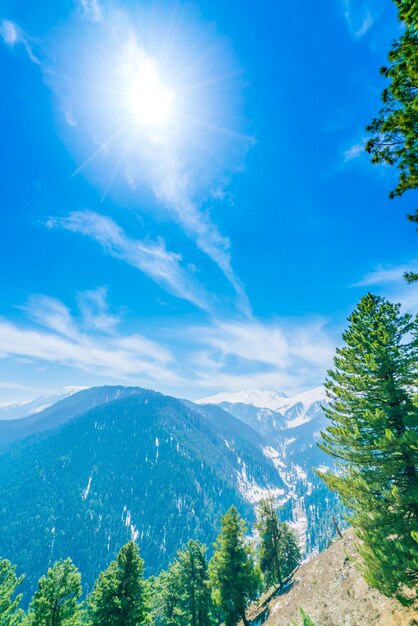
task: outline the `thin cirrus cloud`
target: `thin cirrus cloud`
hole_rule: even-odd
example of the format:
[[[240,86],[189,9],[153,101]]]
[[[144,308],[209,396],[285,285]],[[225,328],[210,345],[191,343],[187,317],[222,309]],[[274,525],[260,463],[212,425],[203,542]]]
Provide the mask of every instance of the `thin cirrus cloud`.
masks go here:
[[[14,22],[4,18],[0,23],[0,35],[4,43],[11,48],[13,48],[17,45],[22,44],[29,58],[33,63],[40,64],[40,61],[33,51],[31,39],[25,32],[25,31]]]
[[[93,374],[99,380],[104,378],[142,384],[147,382],[164,391],[181,390],[190,393],[191,378],[198,394],[203,390],[235,390],[241,388],[276,388],[292,393],[302,390],[300,385],[319,385],[334,353],[334,342],[326,330],[324,321],[311,320],[263,322],[259,320],[213,319],[211,323],[190,328],[184,325],[176,328],[165,328],[163,334],[167,344],[180,335],[184,339],[175,359],[171,349],[140,334],[127,334],[119,331],[119,316],[108,310],[105,288],[100,288],[78,294],[79,311],[76,315],[60,300],[44,295],[32,295],[22,309],[29,321],[19,324],[0,318],[0,354],[2,358],[10,357],[80,370]],[[102,310],[103,327],[92,327],[91,310],[85,307],[85,302]]]
[[[66,305],[57,299],[41,295],[33,295],[22,309],[32,321],[32,325],[19,325],[6,319],[0,320],[0,354],[2,358],[11,357],[22,357],[62,365],[92,373],[102,377],[109,377],[130,380],[139,375],[145,380],[156,381],[163,379],[174,384],[177,379],[170,366],[173,360],[171,352],[163,346],[139,334],[124,334],[112,332],[85,332],[83,313],[78,318],[74,317]],[[88,318],[85,326],[89,326]]]
[[[101,6],[97,0],[78,0],[79,7],[82,14],[85,19],[89,21],[95,23],[100,23],[103,19],[103,14]]]
[[[356,283],[352,286],[359,287],[377,285],[382,285],[382,284],[399,282],[403,280],[403,276],[405,272],[414,271],[418,271],[418,260],[415,259],[406,264],[379,266],[371,272],[367,273]]]
[[[104,251],[110,255],[138,269],[172,295],[185,300],[206,311],[211,308],[210,298],[191,274],[181,264],[181,255],[168,251],[163,240],[153,241],[134,239],[128,236],[118,224],[112,219],[91,211],[76,211],[65,217],[50,218],[47,222],[48,228],[60,228],[85,235],[100,244]]]
[[[335,350],[335,341],[327,331],[325,320],[296,320],[290,321],[280,320],[265,322],[252,318],[247,320],[216,320],[212,325],[188,329],[185,335],[194,340],[195,344],[189,356],[190,363],[196,375],[196,385],[201,388],[234,390],[244,388],[278,388],[295,391],[300,390],[301,380],[306,385],[316,385],[321,382],[326,370],[330,366]]]
[[[381,9],[379,6],[380,0],[340,0],[340,2],[349,33],[355,39],[360,39],[370,31],[375,22],[375,14],[380,13]]]
[[[363,140],[354,144],[343,152],[344,163],[348,163],[365,155],[365,145],[367,141]]]
[[[418,272],[418,259],[413,259],[408,263],[404,263],[396,265],[379,266],[371,272],[367,273],[356,283],[351,286],[356,287],[361,287],[372,288],[392,302],[401,304],[403,312],[416,313],[418,306],[418,283],[407,284],[404,278],[405,272]]]

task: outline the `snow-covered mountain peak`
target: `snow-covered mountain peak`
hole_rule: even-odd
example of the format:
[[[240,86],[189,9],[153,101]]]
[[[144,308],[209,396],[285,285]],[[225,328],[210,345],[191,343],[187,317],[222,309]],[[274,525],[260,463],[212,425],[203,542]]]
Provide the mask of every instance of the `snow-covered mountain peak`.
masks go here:
[[[9,419],[17,419],[29,416],[40,412],[58,402],[74,394],[88,388],[81,386],[66,386],[29,401],[22,401],[0,405],[0,420]]]
[[[326,404],[326,395],[324,387],[320,386],[290,397],[273,391],[259,390],[248,390],[232,393],[222,393],[198,400],[199,404],[218,404],[238,418],[248,423],[257,430],[275,428],[293,428],[301,425],[311,420],[318,412],[322,412],[321,406]]]
[[[232,404],[245,404],[261,408],[266,408],[276,410],[276,407],[282,404],[287,398],[286,394],[270,390],[244,390],[230,393],[226,392],[220,393],[214,396],[199,399],[195,403],[204,404],[220,404],[224,402]]]

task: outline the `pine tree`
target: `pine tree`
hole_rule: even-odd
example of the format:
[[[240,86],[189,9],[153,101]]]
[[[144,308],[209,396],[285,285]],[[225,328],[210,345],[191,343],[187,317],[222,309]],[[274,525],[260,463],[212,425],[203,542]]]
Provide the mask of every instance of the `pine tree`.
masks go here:
[[[260,501],[258,508],[258,519],[256,526],[260,536],[259,555],[258,553],[260,567],[263,574],[266,587],[274,585],[282,585],[284,577],[282,571],[282,565],[279,556],[279,549],[280,537],[279,522],[274,504],[274,500],[271,497]]]
[[[389,64],[381,69],[381,73],[389,82],[382,94],[382,106],[377,117],[371,122],[367,129],[372,136],[368,142],[366,148],[372,156],[372,163],[383,163],[397,166],[399,173],[398,186],[389,194],[392,198],[403,195],[406,191],[416,189],[418,185],[418,20],[418,3],[414,0],[395,0],[398,10],[399,19],[404,23],[400,36],[393,44],[388,56]],[[418,281],[418,272],[409,272],[405,276],[409,282]],[[409,220],[418,224],[418,208],[415,213],[408,216]]]
[[[143,574],[144,563],[139,554],[139,549],[135,542],[131,541],[122,547],[115,561],[110,564],[106,571],[100,574],[93,590],[88,599],[88,621],[91,626],[139,626],[147,621],[147,592]]]
[[[418,581],[418,545],[414,535],[418,522],[418,407],[414,400],[418,377],[418,321],[410,315],[400,315],[400,305],[392,304],[382,298],[368,294],[363,298],[349,319],[350,324],[343,336],[345,345],[338,349],[334,361],[335,369],[330,371],[326,386],[329,403],[326,413],[332,424],[322,435],[322,449],[335,458],[336,472],[319,473],[329,487],[339,493],[345,505],[351,509],[349,520],[360,540],[361,567],[367,582],[389,596],[397,593],[400,599],[404,598],[401,592],[403,586],[414,588]]]
[[[47,575],[41,578],[29,608],[28,623],[32,626],[74,626],[78,623],[80,608],[78,602],[82,593],[81,576],[78,570],[69,558],[63,561],[58,561],[48,571]]]
[[[260,536],[259,557],[260,568],[264,576],[266,587],[274,585],[281,585],[286,578],[290,575],[300,562],[301,557],[295,536],[286,523],[280,524],[273,498],[267,498],[259,502],[258,509],[258,520],[256,526]]]
[[[210,626],[214,623],[212,617],[213,609],[209,580],[208,567],[205,555],[207,547],[194,540],[190,540],[184,550],[178,553],[180,596],[180,608],[184,619],[181,623],[182,626]]]
[[[294,571],[301,561],[301,554],[295,534],[291,529],[287,523],[281,523],[279,527],[279,534],[280,538],[279,549],[279,556],[282,566],[282,574],[286,580]]]
[[[168,570],[161,573],[154,583],[153,600],[153,614],[155,623],[159,626],[210,626],[214,623],[213,616],[214,607],[212,602],[207,562],[205,557],[206,547],[197,541],[190,540],[185,549],[178,552],[177,557]]]
[[[249,602],[256,598],[261,586],[261,573],[255,564],[252,548],[245,540],[246,525],[233,505],[221,519],[221,531],[214,545],[215,551],[209,566],[213,597],[226,626],[235,626],[242,619],[244,626],[250,626],[246,616],[246,609]]]
[[[15,596],[17,588],[23,580],[23,576],[17,578],[15,571],[16,567],[7,560],[3,558],[0,562],[0,624],[3,626],[15,626],[21,622],[23,611],[18,607],[21,599],[21,594]]]
[[[179,610],[180,601],[179,566],[176,560],[167,571],[162,571],[158,577],[154,580],[152,588],[152,609],[153,623],[156,626],[178,626],[179,620],[183,618]]]

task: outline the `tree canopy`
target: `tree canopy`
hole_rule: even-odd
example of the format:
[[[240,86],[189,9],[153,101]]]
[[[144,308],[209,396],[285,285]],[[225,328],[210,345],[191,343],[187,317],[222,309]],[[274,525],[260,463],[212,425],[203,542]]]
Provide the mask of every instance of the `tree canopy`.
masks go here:
[[[367,582],[389,596],[396,594],[404,600],[403,587],[415,588],[418,581],[418,545],[415,532],[418,524],[418,406],[415,398],[418,376],[418,319],[400,312],[400,305],[390,303],[383,298],[368,294],[363,298],[349,319],[350,325],[343,335],[344,345],[338,349],[334,362],[334,369],[329,371],[326,386],[329,402],[326,412],[332,424],[322,434],[322,449],[334,458],[337,471],[320,474],[329,487],[339,493],[343,501],[351,510],[349,519],[358,537],[364,542],[360,544],[361,566]]]
[[[399,19],[405,24],[401,35],[393,44],[388,56],[388,65],[381,68],[381,74],[390,82],[382,93],[382,106],[376,118],[372,120],[367,129],[371,136],[366,146],[367,151],[371,154],[373,163],[383,163],[396,166],[399,173],[398,183],[390,194],[392,198],[403,195],[406,191],[418,189],[418,3],[414,0],[394,0],[398,8]],[[418,273],[410,272],[404,275],[409,282],[418,280]],[[418,225],[418,208],[407,217]]]

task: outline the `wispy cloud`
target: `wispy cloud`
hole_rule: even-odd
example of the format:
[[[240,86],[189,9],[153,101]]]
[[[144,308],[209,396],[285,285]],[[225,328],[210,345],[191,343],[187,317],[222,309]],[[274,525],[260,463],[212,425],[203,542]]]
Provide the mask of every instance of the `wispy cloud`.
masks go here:
[[[269,388],[291,390],[301,390],[307,386],[320,384],[327,368],[331,364],[335,349],[335,344],[331,334],[327,332],[324,320],[279,320],[264,322],[252,319],[247,321],[237,320],[215,320],[212,325],[188,330],[185,336],[193,338],[196,344],[190,355],[191,362],[196,378],[194,383],[202,388],[237,390],[244,388]]]
[[[159,337],[158,342],[143,334],[121,332],[120,316],[109,310],[105,288],[100,288],[77,294],[78,309],[74,311],[60,300],[47,295],[32,295],[24,306],[18,307],[25,315],[25,321],[16,322],[0,318],[0,360],[9,357],[29,363],[50,364],[68,368],[64,384],[68,384],[68,372],[87,372],[107,381],[148,384],[161,390],[186,396],[201,395],[204,391],[237,390],[244,388],[271,388],[293,393],[321,384],[333,357],[335,340],[327,328],[325,320],[309,319],[292,320],[280,319],[273,320],[213,319],[209,322],[191,327],[185,323],[153,325],[153,337]],[[90,306],[98,313],[97,319]]]
[[[344,162],[346,163],[358,158],[362,157],[365,153],[365,139],[360,142],[356,143],[344,151],[343,154]]]
[[[23,308],[26,314],[35,322],[35,326],[20,325],[0,318],[0,357],[4,358],[9,356],[29,358],[66,366],[108,377],[130,380],[139,375],[148,381],[158,381],[162,378],[172,383],[178,380],[170,365],[173,359],[171,352],[165,347],[139,334],[102,333],[100,329],[95,332],[85,333],[81,322],[74,317],[63,302],[47,296],[32,296]]]
[[[103,14],[101,6],[98,0],[76,0],[79,6],[85,19],[94,23],[101,22],[103,19]]]
[[[181,255],[168,251],[163,240],[154,241],[134,239],[129,237],[112,219],[91,211],[79,211],[71,213],[68,217],[50,218],[47,223],[50,228],[57,227],[86,235],[100,244],[106,253],[125,262],[141,271],[171,294],[188,301],[200,308],[206,310],[210,309],[210,298],[188,270],[183,267]]]
[[[90,330],[98,330],[104,332],[113,332],[120,323],[120,318],[116,315],[110,312],[107,301],[107,288],[102,286],[95,289],[82,292],[78,294],[78,305],[83,317],[84,327]]]
[[[382,285],[388,283],[399,282],[403,280],[404,273],[410,271],[418,271],[418,260],[416,259],[407,264],[391,265],[380,265],[374,270],[366,274],[356,283],[352,286],[359,287],[377,285]]]
[[[33,63],[40,64],[40,61],[34,53],[32,47],[31,38],[14,22],[4,18],[0,23],[0,35],[6,45],[12,48],[20,44],[24,47],[29,58]]]
[[[353,287],[371,287],[379,294],[387,298],[392,302],[401,304],[404,312],[416,313],[418,309],[418,283],[407,284],[404,278],[404,273],[412,271],[418,272],[418,259],[413,259],[409,262],[396,265],[383,265],[379,266],[374,270],[364,275]]]
[[[360,39],[374,26],[375,18],[371,8],[379,10],[376,2],[371,2],[367,0],[341,0],[341,5],[350,35],[355,39]]]

